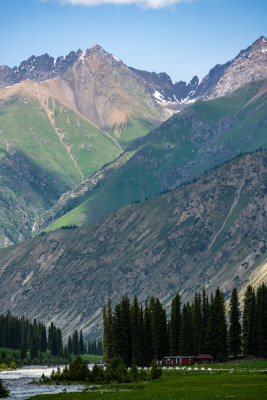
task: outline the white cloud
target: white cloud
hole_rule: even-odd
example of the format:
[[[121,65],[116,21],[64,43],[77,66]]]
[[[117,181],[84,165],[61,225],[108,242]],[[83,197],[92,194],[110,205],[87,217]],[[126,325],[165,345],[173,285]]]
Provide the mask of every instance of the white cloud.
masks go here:
[[[169,7],[180,3],[189,3],[195,0],[55,0],[61,4],[81,5],[89,7],[92,6],[97,6],[105,4],[113,4],[117,5],[132,4],[136,4],[140,6],[140,7],[147,8],[157,9],[165,7]],[[40,0],[43,1],[50,1],[48,0]]]

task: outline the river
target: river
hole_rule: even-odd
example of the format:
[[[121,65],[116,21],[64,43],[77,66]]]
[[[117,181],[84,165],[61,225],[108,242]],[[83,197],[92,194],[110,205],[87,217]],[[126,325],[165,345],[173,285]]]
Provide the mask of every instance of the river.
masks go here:
[[[35,379],[38,380],[44,372],[44,376],[50,376],[53,368],[41,366],[31,366],[22,368],[14,371],[4,371],[0,372],[0,378],[3,382],[3,385],[10,390],[10,394],[8,398],[13,400],[18,399],[23,400],[38,394],[44,394],[59,393],[63,391],[69,392],[73,392],[82,391],[84,386],[80,385],[41,385],[27,384]]]

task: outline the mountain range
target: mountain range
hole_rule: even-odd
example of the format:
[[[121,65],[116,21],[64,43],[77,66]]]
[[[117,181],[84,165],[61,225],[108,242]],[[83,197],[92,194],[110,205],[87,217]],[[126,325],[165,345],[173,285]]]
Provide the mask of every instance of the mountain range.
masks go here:
[[[210,292],[220,285],[226,295],[236,286],[241,294],[248,283],[266,282],[267,264],[266,256],[267,94],[267,38],[261,37],[224,65],[217,65],[201,80],[196,76],[189,82],[172,82],[168,74],[143,71],[128,66],[98,45],[55,59],[47,54],[37,57],[33,56],[16,67],[0,66],[0,244],[0,248],[1,311],[40,319],[47,323],[54,322],[62,328],[65,337],[75,329],[82,329],[86,337],[95,338],[101,334],[101,309],[110,296],[115,303],[125,294],[132,298],[135,293],[142,302],[154,294],[167,306],[179,290],[185,302],[204,286]]]
[[[156,133],[139,140],[173,114],[180,111],[197,100],[215,98],[253,81],[257,82],[266,77],[267,38],[261,37],[245,50],[241,51],[236,58],[223,65],[216,65],[201,82],[196,76],[188,84],[181,82],[173,83],[166,73],[157,74],[138,70],[127,66],[120,60],[97,45],[85,51],[72,52],[65,57],[53,58],[46,54],[38,57],[32,56],[18,67],[10,68],[6,66],[0,66],[0,123],[0,174],[1,178],[0,201],[0,245],[5,246],[28,238],[37,229],[47,226],[47,218],[53,219],[62,215],[62,211],[54,213],[54,209],[60,208],[69,211],[74,205],[80,205],[82,201],[77,194],[87,192],[89,187],[95,187],[103,177],[113,173],[116,168],[124,163],[131,164],[139,146],[143,146],[151,138],[173,123],[172,119]],[[187,172],[180,157],[172,157],[166,137],[163,154],[158,153],[154,165],[163,158],[171,157],[170,165],[173,178],[161,177],[151,190],[138,188],[139,194],[126,194],[127,198],[96,214],[96,218],[117,207],[176,186],[180,182],[196,176]],[[239,150],[229,151],[227,157],[214,157],[214,163],[208,163],[207,168],[211,167],[226,159],[232,158]],[[73,204],[62,207],[62,197],[68,199],[73,197]],[[264,146],[265,142],[259,140],[257,146]],[[180,169],[180,178],[174,170]],[[243,150],[250,150],[249,143]],[[182,119],[191,113],[181,115]],[[232,115],[230,125],[234,123]],[[165,174],[170,172],[167,167]]]
[[[203,286],[209,291],[214,291],[218,285],[229,295],[234,286],[241,290],[250,282],[259,283],[266,280],[266,236],[267,224],[266,213],[267,151],[260,151],[241,156],[204,175],[197,181],[137,204],[133,204],[115,211],[84,227],[56,230],[14,246],[0,250],[0,276],[1,284],[0,299],[3,312],[8,310],[17,315],[25,314],[31,318],[39,318],[46,322],[55,322],[62,327],[65,338],[75,329],[82,329],[85,336],[96,337],[100,335],[101,329],[102,308],[110,296],[115,305],[124,294],[132,298],[136,293],[141,302],[153,295],[159,297],[166,306],[179,290],[184,301],[190,299],[196,290],[201,290]]]

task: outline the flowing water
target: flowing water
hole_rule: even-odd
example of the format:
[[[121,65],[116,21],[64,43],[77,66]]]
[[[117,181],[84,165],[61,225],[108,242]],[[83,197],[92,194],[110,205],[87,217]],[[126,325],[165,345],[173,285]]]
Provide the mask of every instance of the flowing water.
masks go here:
[[[42,376],[43,372],[45,376],[50,376],[51,373],[54,368],[39,366],[29,366],[31,367],[26,367],[12,371],[4,371],[0,372],[0,378],[3,382],[3,384],[6,388],[10,390],[10,394],[8,399],[18,399],[23,400],[38,394],[47,394],[65,392],[73,392],[82,391],[84,386],[80,385],[40,385],[30,384],[28,383],[34,380],[38,380]]]

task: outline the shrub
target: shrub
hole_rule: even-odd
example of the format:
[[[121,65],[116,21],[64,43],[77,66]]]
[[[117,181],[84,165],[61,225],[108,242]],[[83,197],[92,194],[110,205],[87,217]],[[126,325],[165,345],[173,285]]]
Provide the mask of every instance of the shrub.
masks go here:
[[[3,385],[1,379],[0,381],[0,398],[7,398],[9,395],[9,390],[6,389]]]
[[[153,361],[150,373],[151,380],[157,379],[161,377],[162,373],[162,371],[160,367],[159,368],[156,361]]]
[[[16,370],[17,368],[16,364],[13,360],[10,365],[10,367],[12,370]]]

